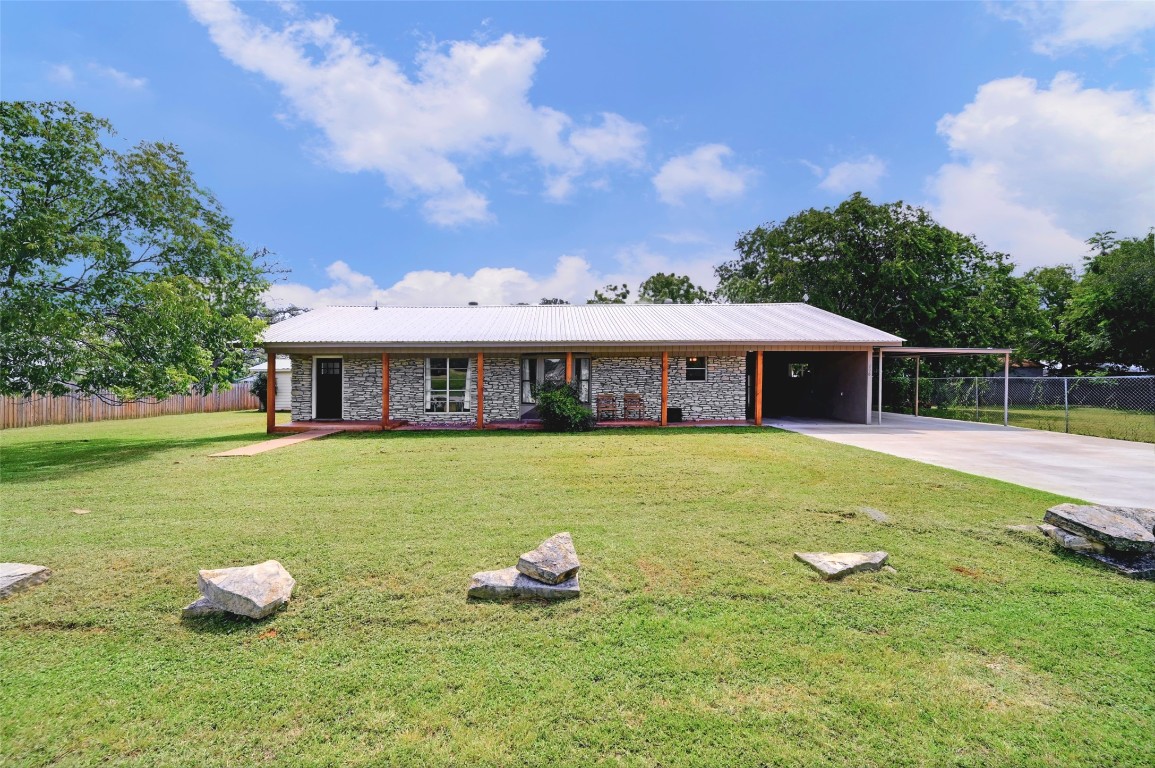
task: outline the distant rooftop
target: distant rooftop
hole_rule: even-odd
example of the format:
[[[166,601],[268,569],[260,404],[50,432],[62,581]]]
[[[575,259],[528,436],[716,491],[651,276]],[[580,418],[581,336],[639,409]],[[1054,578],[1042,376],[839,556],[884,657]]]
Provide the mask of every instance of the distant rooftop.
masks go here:
[[[328,344],[405,346],[438,345],[612,345],[621,346],[667,344],[781,344],[834,343],[900,345],[904,339],[804,303],[774,304],[604,304],[511,306],[381,307],[339,306],[319,308],[268,327],[263,342],[273,345]]]

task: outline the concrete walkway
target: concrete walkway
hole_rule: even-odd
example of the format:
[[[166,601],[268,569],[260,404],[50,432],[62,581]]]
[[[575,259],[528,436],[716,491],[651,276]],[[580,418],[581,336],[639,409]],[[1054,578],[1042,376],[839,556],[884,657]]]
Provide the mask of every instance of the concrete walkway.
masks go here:
[[[345,430],[338,427],[331,428],[321,428],[289,435],[210,455],[210,457],[246,457],[290,446],[302,442],[337,433]]]
[[[802,434],[1055,493],[1097,503],[1124,506],[1155,507],[1155,445],[1143,443],[943,419],[884,413],[882,426],[790,417],[764,420],[766,424]]]

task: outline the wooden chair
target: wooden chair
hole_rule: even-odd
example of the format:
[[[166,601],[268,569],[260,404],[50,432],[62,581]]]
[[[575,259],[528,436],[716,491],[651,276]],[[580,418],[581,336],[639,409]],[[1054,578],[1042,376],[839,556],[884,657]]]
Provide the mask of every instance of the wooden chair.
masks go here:
[[[642,395],[635,393],[625,393],[623,400],[623,418],[627,420],[643,420],[645,417],[645,409]]]
[[[617,406],[616,395],[612,393],[600,393],[596,395],[596,408],[595,415],[597,420],[611,420],[617,418]]]

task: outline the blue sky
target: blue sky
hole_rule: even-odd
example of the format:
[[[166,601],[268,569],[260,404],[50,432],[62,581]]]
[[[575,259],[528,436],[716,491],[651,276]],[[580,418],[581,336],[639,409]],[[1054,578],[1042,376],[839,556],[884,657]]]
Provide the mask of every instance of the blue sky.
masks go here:
[[[243,242],[271,249],[290,272],[271,292],[278,302],[419,304],[535,301],[546,295],[581,301],[606,282],[636,284],[655,271],[676,271],[712,288],[713,266],[730,257],[738,233],[809,207],[835,205],[856,190],[878,201],[902,200],[926,206],[942,221],[1010,254],[1021,267],[1077,262],[1097,229],[1138,236],[1155,224],[1155,3],[978,4],[974,3],[607,4],[8,2],[0,6],[0,91],[5,99],[66,100],[114,122],[124,147],[141,140],[169,140],[183,148],[198,180],[220,198]]]

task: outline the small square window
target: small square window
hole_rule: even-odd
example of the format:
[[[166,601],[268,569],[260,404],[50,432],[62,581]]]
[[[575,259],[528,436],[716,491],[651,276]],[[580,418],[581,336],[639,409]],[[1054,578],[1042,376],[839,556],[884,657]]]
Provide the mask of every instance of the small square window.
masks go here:
[[[705,381],[707,378],[707,358],[703,356],[686,357],[686,381]]]
[[[791,363],[789,366],[789,374],[791,378],[804,378],[809,372],[809,364],[805,363]]]

